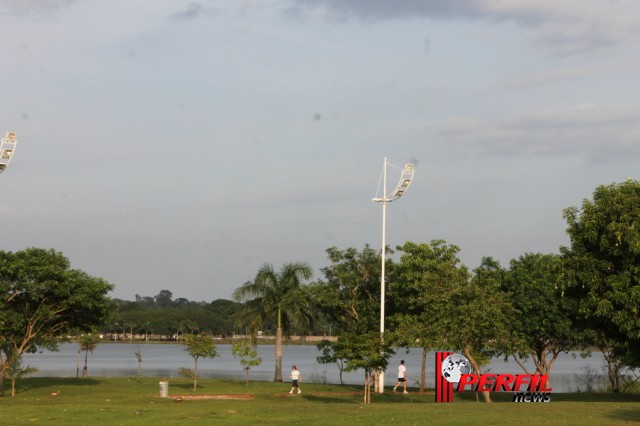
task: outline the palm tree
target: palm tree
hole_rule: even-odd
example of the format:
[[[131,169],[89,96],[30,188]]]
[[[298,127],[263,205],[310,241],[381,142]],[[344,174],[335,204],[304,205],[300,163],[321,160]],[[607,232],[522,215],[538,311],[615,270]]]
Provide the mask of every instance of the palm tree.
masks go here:
[[[311,278],[313,273],[311,268],[306,262],[284,263],[279,272],[275,271],[272,264],[265,264],[261,267],[253,281],[249,281],[234,291],[233,297],[236,302],[245,302],[243,307],[238,314],[239,318],[247,322],[254,338],[256,331],[261,329],[264,323],[276,315],[277,319],[276,344],[275,351],[275,382],[282,382],[282,338],[283,328],[288,332],[291,326],[295,325],[305,330],[311,327],[313,320],[308,300],[304,295],[302,284],[302,280]]]

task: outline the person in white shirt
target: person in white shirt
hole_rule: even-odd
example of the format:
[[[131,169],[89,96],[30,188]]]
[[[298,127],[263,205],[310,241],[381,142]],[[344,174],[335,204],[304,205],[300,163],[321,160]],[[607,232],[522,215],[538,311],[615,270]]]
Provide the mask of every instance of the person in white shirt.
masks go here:
[[[393,392],[396,392],[396,388],[402,384],[404,388],[404,393],[406,394],[408,393],[406,388],[407,384],[407,377],[406,368],[404,364],[404,360],[401,360],[400,364],[398,368],[398,380],[396,384],[393,388]]]
[[[290,378],[292,379],[292,387],[289,393],[289,394],[293,394],[295,388],[296,390],[297,388],[297,393],[300,394],[302,393],[299,384],[302,380],[301,378],[301,374],[297,369],[296,365],[292,365],[292,370],[290,374]]]

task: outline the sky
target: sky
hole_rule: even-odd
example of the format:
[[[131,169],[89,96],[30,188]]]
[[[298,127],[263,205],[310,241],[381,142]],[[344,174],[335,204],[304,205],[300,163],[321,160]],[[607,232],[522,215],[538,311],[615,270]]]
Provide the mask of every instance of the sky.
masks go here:
[[[460,248],[459,257],[471,270],[487,255],[505,265],[528,252],[555,253],[568,242],[562,210],[591,198],[596,187],[639,177],[640,125],[640,3],[634,0],[403,0],[253,0],[188,1],[176,0],[0,0],[0,132],[16,131],[18,142],[12,162],[0,176],[0,250],[16,251],[31,247],[52,248],[70,258],[72,266],[116,285],[110,296],[128,300],[169,290],[175,298],[203,301],[228,298],[266,263],[308,262],[314,270],[314,280],[323,278],[321,268],[328,266],[326,248],[381,248],[382,205],[370,201],[378,192],[385,157],[388,161],[388,186],[394,187],[406,162],[416,166],[412,185],[403,197],[386,206],[386,243],[393,248],[407,241],[426,243],[439,238]]]

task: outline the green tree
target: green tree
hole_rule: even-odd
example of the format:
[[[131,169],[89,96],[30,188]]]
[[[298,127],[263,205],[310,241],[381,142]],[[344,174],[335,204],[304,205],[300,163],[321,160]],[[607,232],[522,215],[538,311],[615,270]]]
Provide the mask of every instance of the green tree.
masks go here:
[[[321,364],[336,364],[339,370],[340,385],[344,385],[343,376],[343,371],[345,371],[345,359],[339,358],[340,354],[336,353],[336,349],[330,340],[323,340],[316,345],[318,349],[322,352],[322,355],[316,358],[317,362]]]
[[[338,342],[327,342],[324,346],[323,351],[332,356],[326,360],[332,359],[346,364],[347,360],[344,355],[349,352],[341,349],[362,344],[360,340],[352,342],[347,341],[353,336],[364,335],[375,332],[380,340],[380,305],[381,257],[379,252],[366,245],[361,251],[354,248],[349,248],[342,250],[332,247],[326,250],[329,259],[331,263],[328,267],[322,268],[322,272],[325,278],[312,285],[310,291],[311,297],[318,310],[329,319],[330,323],[337,325]],[[371,380],[370,371],[365,369],[365,381]],[[389,347],[390,340],[377,343],[383,347]],[[393,262],[388,259],[385,266],[390,267]]]
[[[30,374],[38,371],[38,369],[30,366],[22,367],[22,356],[19,357],[12,358],[9,363],[6,376],[11,380],[11,396],[14,397],[16,393],[16,381]]]
[[[511,330],[511,322],[513,318],[514,312],[506,294],[499,289],[499,281],[503,271],[498,262],[489,257],[485,257],[478,268],[474,269],[472,278],[466,282],[457,282],[448,289],[447,314],[437,319],[437,327],[445,331],[447,340],[447,346],[454,350],[462,350],[463,354],[468,358],[477,374],[482,373],[482,365],[488,361],[492,355],[505,352],[513,346]],[[486,402],[492,402],[489,392],[482,391]]]
[[[262,363],[262,359],[258,355],[257,347],[249,342],[243,341],[234,341],[232,344],[232,353],[235,358],[240,358],[240,362],[243,367],[245,374],[245,386],[248,386],[249,373],[250,367],[258,366]]]
[[[345,361],[345,371],[356,371],[362,369],[364,370],[364,403],[366,404],[371,402],[370,390],[373,383],[377,371],[383,371],[387,369],[390,357],[395,353],[391,346],[391,339],[387,335],[382,340],[379,331],[364,333],[343,333],[339,336],[338,341],[333,343],[332,347],[336,358]]]
[[[159,307],[164,308],[168,307],[172,307],[174,304],[173,299],[172,301],[173,294],[171,291],[167,290],[161,290],[158,295],[154,296],[155,304]]]
[[[78,342],[80,347],[79,350],[85,353],[83,370],[82,377],[88,377],[88,352],[94,353],[93,352],[101,340],[100,335],[95,333],[87,333],[89,334],[84,334],[78,337]]]
[[[264,323],[275,315],[277,319],[277,324],[275,354],[275,382],[282,382],[282,345],[283,329],[288,332],[291,326],[296,325],[305,330],[311,328],[313,321],[313,317],[309,300],[303,288],[303,280],[311,278],[313,269],[306,263],[285,263],[277,273],[271,264],[264,264],[257,274],[253,281],[249,281],[234,291],[233,297],[236,302],[245,302],[238,314],[241,321],[246,322],[254,337],[258,330],[261,330]]]
[[[469,273],[457,256],[460,249],[441,240],[435,240],[428,244],[419,244],[408,242],[396,249],[402,253],[399,262],[390,270],[391,280],[389,285],[390,309],[392,313],[390,320],[391,329],[398,345],[409,348],[419,345],[422,349],[422,358],[420,390],[424,391],[426,376],[426,358],[429,351],[446,347],[448,330],[439,327],[438,319],[448,315],[448,305],[450,301],[451,288],[466,282],[469,278]]]
[[[621,361],[630,366],[640,366],[640,182],[629,179],[625,182],[598,186],[594,192],[592,200],[584,199],[581,208],[570,207],[563,211],[571,246],[561,248],[569,284],[565,293],[577,299],[580,322],[599,336],[598,340],[609,346],[611,358],[609,376],[616,375],[611,369]]]
[[[531,374],[524,362],[531,357],[536,374],[550,374],[552,366],[561,353],[566,353],[582,344],[582,336],[574,324],[575,312],[572,312],[573,305],[571,300],[562,294],[563,282],[562,260],[558,255],[527,253],[519,258],[511,260],[509,269],[501,285],[502,290],[508,294],[515,313],[511,323],[514,336],[514,349],[513,358],[527,374]]]
[[[58,337],[72,330],[88,331],[105,323],[108,318],[113,306],[107,294],[114,287],[102,279],[92,277],[82,271],[70,268],[70,261],[60,253],[53,250],[31,248],[23,251],[13,252],[0,251],[0,395],[3,394],[2,382],[11,361],[26,352],[33,352],[39,348],[56,349],[58,342]]]
[[[212,336],[204,334],[198,335],[185,335],[180,343],[187,347],[184,349],[191,355],[194,360],[194,385],[193,390],[197,390],[198,372],[198,362],[200,358],[213,358],[218,357],[217,347]]]
[[[326,250],[331,265],[321,270],[325,278],[312,285],[312,291],[314,302],[320,311],[330,318],[332,324],[337,324],[337,331],[358,332],[366,333],[370,331],[379,330],[380,320],[380,282],[381,266],[380,253],[366,245],[361,252],[352,247],[342,250],[332,247]],[[387,266],[392,263],[388,259]]]

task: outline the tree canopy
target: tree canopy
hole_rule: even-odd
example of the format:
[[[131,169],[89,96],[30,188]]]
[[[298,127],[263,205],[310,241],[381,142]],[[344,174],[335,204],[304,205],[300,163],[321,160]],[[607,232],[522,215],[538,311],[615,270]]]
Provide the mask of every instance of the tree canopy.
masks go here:
[[[12,252],[0,251],[0,364],[0,387],[5,373],[12,360],[26,352],[32,352],[41,347],[55,349],[61,336],[72,330],[87,331],[106,322],[113,308],[113,304],[107,295],[114,287],[101,278],[92,277],[83,271],[71,268],[69,260],[57,251],[37,248],[30,248],[22,251]]]
[[[553,364],[560,353],[579,348],[582,344],[581,333],[575,328],[575,312],[571,312],[574,305],[569,297],[565,297],[562,293],[564,275],[562,271],[562,260],[558,255],[535,253],[527,253],[511,261],[509,269],[506,273],[501,285],[502,290],[508,295],[515,312],[511,324],[514,347],[514,359],[530,374],[523,361],[532,357],[536,374],[549,374]]]
[[[618,356],[626,358],[629,364],[640,365],[640,299],[640,182],[629,179],[624,182],[596,187],[592,200],[584,199],[581,208],[571,207],[564,210],[564,216],[567,223],[567,232],[570,238],[570,247],[562,247],[569,284],[567,292],[579,300],[579,312],[582,319],[587,322],[590,328],[605,333],[610,343],[618,347]]]

